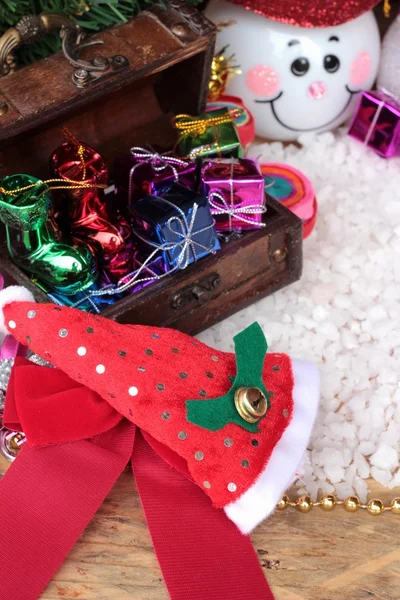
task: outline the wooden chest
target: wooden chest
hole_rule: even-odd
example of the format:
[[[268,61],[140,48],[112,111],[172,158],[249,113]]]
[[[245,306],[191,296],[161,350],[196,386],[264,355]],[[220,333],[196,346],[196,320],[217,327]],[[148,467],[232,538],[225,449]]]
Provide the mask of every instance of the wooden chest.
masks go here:
[[[172,0],[164,10],[160,5],[143,12],[134,21],[98,34],[105,44],[100,53],[109,57],[110,68],[88,74],[88,81],[79,80],[83,68],[78,64],[72,67],[62,52],[0,78],[0,178],[11,173],[28,173],[45,179],[48,175],[48,158],[61,141],[61,128],[66,125],[77,138],[99,150],[111,166],[115,158],[127,153],[130,146],[151,144],[170,149],[176,140],[176,133],[171,124],[171,115],[179,113],[198,114],[204,110],[215,37],[214,27],[194,9],[176,0]],[[265,229],[245,233],[241,238],[225,243],[217,254],[200,260],[183,271],[153,284],[109,306],[102,314],[121,322],[169,326],[194,334],[215,323],[256,300],[298,279],[302,269],[302,222],[273,199],[268,199]],[[0,251],[0,273],[31,289],[38,301],[50,300],[9,258],[4,244]],[[97,63],[100,49],[94,46],[75,58]]]

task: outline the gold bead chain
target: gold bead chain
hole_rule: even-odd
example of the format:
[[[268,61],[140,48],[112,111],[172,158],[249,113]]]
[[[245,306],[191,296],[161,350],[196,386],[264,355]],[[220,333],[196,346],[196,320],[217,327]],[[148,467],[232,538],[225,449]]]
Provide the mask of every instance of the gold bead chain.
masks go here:
[[[355,512],[359,509],[363,509],[373,516],[377,516],[385,512],[389,511],[400,516],[400,497],[393,498],[389,505],[385,505],[383,501],[379,499],[371,499],[365,504],[361,503],[360,499],[356,496],[350,496],[343,500],[339,500],[332,494],[323,495],[320,500],[314,502],[309,495],[302,495],[296,501],[292,501],[286,493],[282,497],[277,506],[277,510],[283,510],[290,506],[297,509],[303,513],[307,513],[311,511],[313,507],[319,506],[326,511],[332,511],[337,506],[343,506],[347,512]]]

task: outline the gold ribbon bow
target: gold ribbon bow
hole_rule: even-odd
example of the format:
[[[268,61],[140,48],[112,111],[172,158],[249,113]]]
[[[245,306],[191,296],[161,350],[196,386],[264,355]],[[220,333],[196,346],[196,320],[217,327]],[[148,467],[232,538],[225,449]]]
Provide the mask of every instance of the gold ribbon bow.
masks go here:
[[[203,119],[198,119],[186,114],[180,114],[175,117],[173,121],[173,125],[181,133],[181,138],[187,135],[197,136],[205,133],[208,128],[212,127],[216,128],[222,124],[231,122],[242,115],[244,111],[242,108],[237,108],[228,110],[226,114],[215,117],[211,117]]]

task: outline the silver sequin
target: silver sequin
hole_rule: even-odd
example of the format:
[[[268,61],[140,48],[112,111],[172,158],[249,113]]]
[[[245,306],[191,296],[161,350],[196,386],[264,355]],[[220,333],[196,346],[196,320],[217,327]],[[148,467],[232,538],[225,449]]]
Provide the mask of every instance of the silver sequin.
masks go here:
[[[203,484],[206,489],[210,489],[211,487],[211,486],[210,482],[206,481],[204,481]]]
[[[180,352],[178,348],[174,347],[171,349],[171,351],[172,353],[177,354]]]
[[[244,459],[244,460],[241,461],[241,466],[245,468],[249,467],[250,464],[249,461]]]
[[[119,350],[118,353],[119,356],[124,357],[126,356],[127,352],[122,350]]]
[[[16,327],[16,322],[12,320],[11,319],[8,323],[8,327],[11,329],[15,329]]]
[[[147,348],[145,351],[145,354],[150,356],[151,354],[152,356],[153,352],[151,349]]]
[[[161,338],[160,337],[158,334],[154,333],[152,334],[152,338],[157,339]]]
[[[0,389],[6,392],[11,373],[12,367],[14,363],[14,358],[8,358],[0,360]]]
[[[145,372],[146,370],[144,367],[140,366],[138,368],[137,366],[137,370],[140,372]]]
[[[231,375],[229,375],[228,378],[231,383],[234,383],[235,379],[235,376]]]
[[[180,431],[178,434],[178,438],[181,440],[185,440],[187,437],[187,433],[184,431]]]
[[[131,386],[128,390],[128,394],[131,396],[136,396],[138,394],[138,390],[137,387],[133,386]]]
[[[218,362],[219,360],[217,356],[213,355],[212,354],[211,358],[214,362]]]
[[[99,374],[103,374],[105,371],[106,370],[104,365],[100,364],[96,366],[96,372]]]
[[[231,447],[233,444],[233,440],[230,438],[225,438],[224,443],[225,446],[227,447]]]
[[[289,415],[289,413],[287,409],[283,409],[282,413],[285,418],[287,418]]]
[[[63,338],[67,337],[68,333],[68,330],[64,328],[63,328],[59,330],[59,335],[62,339]]]
[[[196,460],[200,461],[204,459],[204,453],[200,451],[198,451],[194,454]]]
[[[208,371],[206,373],[206,377],[210,378],[214,378],[214,374],[212,372]]]
[[[29,319],[33,319],[36,315],[36,311],[32,310],[30,310],[29,312],[28,310],[27,316]]]
[[[83,356],[86,355],[87,350],[86,349],[86,348],[82,346],[78,348],[77,353],[79,356]]]
[[[205,397],[207,394],[205,390],[204,389],[200,389],[199,391],[199,395],[202,397]]]
[[[168,420],[170,417],[171,416],[169,412],[163,412],[162,415],[161,414],[163,420]]]
[[[233,492],[235,492],[237,489],[237,487],[235,483],[231,482],[232,483],[229,483],[227,487],[228,491]]]
[[[179,375],[180,378],[182,379],[186,379],[188,376],[186,372],[181,372]]]
[[[159,391],[164,391],[165,389],[165,385],[163,383],[159,383],[156,385],[156,389]]]

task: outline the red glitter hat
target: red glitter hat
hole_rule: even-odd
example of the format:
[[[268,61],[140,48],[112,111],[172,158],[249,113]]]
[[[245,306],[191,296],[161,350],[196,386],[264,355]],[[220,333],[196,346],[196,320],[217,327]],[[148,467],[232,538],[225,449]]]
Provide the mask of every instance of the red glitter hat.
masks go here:
[[[267,18],[294,26],[305,27],[309,28],[334,26],[342,24],[352,20],[372,9],[379,4],[380,0],[303,0],[230,0],[232,3],[241,5],[250,10]]]
[[[229,518],[246,534],[274,509],[281,495],[291,483],[306,448],[318,405],[319,391],[318,373],[314,365],[305,361],[292,360],[285,354],[266,353],[267,345],[259,324],[254,324],[234,338],[236,355],[212,349],[187,335],[174,330],[134,325],[124,325],[78,310],[47,304],[32,304],[30,292],[12,285],[0,292],[0,330],[12,333],[15,338],[78,382],[95,392],[121,415],[138,426],[156,451],[171,465],[197,483],[211,499],[215,507],[224,509]],[[247,389],[267,398],[268,410],[254,420],[248,418],[248,403],[241,404],[236,395]],[[27,395],[22,391],[18,397],[21,413],[35,411],[33,422],[41,419],[40,436],[45,428],[44,420],[55,423],[49,416],[53,406],[40,410],[37,402],[22,406]],[[20,420],[29,446],[39,442],[29,434],[27,424]],[[48,385],[54,369],[45,369],[44,374]],[[62,423],[54,429],[59,433]]]

